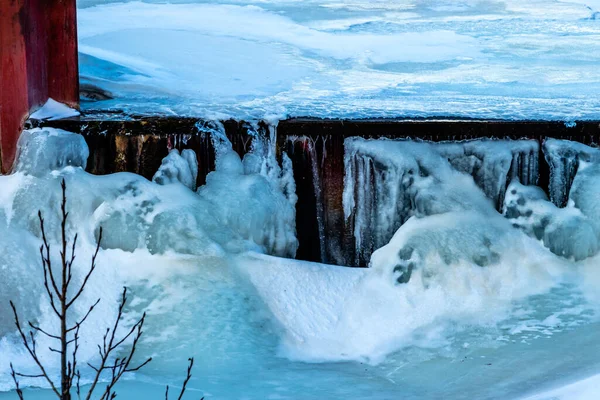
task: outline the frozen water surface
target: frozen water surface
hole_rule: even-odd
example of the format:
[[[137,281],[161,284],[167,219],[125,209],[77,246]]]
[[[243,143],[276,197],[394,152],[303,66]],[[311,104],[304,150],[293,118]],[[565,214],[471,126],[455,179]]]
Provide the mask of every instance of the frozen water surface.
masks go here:
[[[291,116],[352,117],[450,116],[480,118],[573,120],[580,119],[600,119],[600,73],[600,3],[596,0],[576,0],[420,1],[302,0],[224,1],[118,2],[98,0],[78,0],[82,80],[104,87],[116,96],[114,100],[83,105],[92,108],[115,108],[142,114],[152,113],[253,119]]]
[[[181,379],[187,357],[197,357],[189,395],[217,399],[522,399],[593,399],[597,392],[595,376],[600,372],[599,256],[585,246],[598,249],[597,205],[599,169],[591,148],[558,141],[543,146],[552,158],[560,148],[582,155],[569,190],[567,208],[557,209],[535,185],[530,155],[541,150],[530,141],[467,142],[435,145],[430,143],[349,138],[347,160],[364,167],[353,170],[353,185],[365,183],[367,167],[389,174],[372,189],[376,196],[393,198],[390,188],[395,181],[408,201],[406,207],[389,212],[403,222],[397,228],[382,224],[369,225],[374,237],[391,236],[376,245],[367,270],[298,261],[275,256],[293,256],[298,244],[294,232],[295,187],[286,157],[280,165],[275,159],[272,138],[259,137],[243,161],[233,151],[218,124],[206,126],[217,151],[217,169],[197,191],[192,179],[197,167],[192,153],[169,153],[152,183],[134,174],[90,175],[83,170],[89,150],[79,135],[52,129],[26,130],[19,143],[18,161],[13,175],[0,176],[0,356],[0,399],[14,398],[8,362],[29,375],[37,371],[17,342],[7,301],[13,299],[25,317],[46,326],[53,315],[43,294],[37,255],[40,233],[36,223],[36,210],[42,209],[50,233],[58,229],[59,181],[67,179],[71,220],[67,231],[80,234],[74,280],[80,279],[92,252],[99,224],[106,230],[97,270],[74,312],[81,316],[98,296],[103,299],[80,333],[92,344],[100,340],[106,322],[114,318],[114,305],[124,284],[130,288],[131,301],[126,310],[127,321],[147,310],[148,322],[139,356],[153,356],[154,362],[118,387],[122,398],[156,398],[166,384],[176,385]],[[40,380],[23,380],[28,399],[53,398]],[[346,179],[346,211],[364,216],[371,211],[352,198],[351,181]],[[572,229],[574,217],[588,224],[587,242],[580,242]],[[498,210],[497,183],[513,180],[503,198],[504,217]],[[40,354],[46,362],[57,362],[44,337],[39,337]],[[79,362],[93,362],[97,356],[93,346],[82,346]],[[551,238],[534,236],[541,225],[542,233],[553,232]],[[91,376],[83,370],[83,382]]]

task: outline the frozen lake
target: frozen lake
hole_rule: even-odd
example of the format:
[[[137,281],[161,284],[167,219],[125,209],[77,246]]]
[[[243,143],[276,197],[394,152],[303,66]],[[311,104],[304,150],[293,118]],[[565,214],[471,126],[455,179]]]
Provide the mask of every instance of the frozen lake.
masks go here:
[[[79,0],[80,58],[82,81],[94,83],[114,92],[116,100],[83,105],[90,108],[115,108],[134,113],[244,118],[248,119],[305,116],[353,118],[363,117],[452,116],[481,118],[574,120],[579,119],[600,119],[600,16],[599,0],[529,1],[433,1],[297,0],[227,1],[118,2],[95,0]]]

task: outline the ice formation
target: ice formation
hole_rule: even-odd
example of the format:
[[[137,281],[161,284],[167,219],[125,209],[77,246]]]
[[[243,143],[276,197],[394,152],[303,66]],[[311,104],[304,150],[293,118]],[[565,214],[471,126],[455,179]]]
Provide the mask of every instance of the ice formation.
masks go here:
[[[597,231],[589,218],[584,215],[580,209],[574,207],[558,208],[548,200],[544,192],[535,186],[529,187],[514,182],[509,186],[504,206],[504,215],[512,222],[514,226],[522,229],[529,235],[543,242],[550,251],[565,258],[572,258],[578,261],[593,256],[598,253],[599,247]]]
[[[359,138],[348,138],[345,142],[345,181],[343,202],[345,215],[353,227],[358,263],[365,263],[373,251],[388,243],[398,228],[412,216],[424,216],[451,211],[473,209],[491,214],[491,204],[501,208],[506,186],[512,178],[528,183],[536,183],[538,176],[538,146],[536,141],[506,141],[480,140],[452,143],[417,142],[406,140],[367,140]]]
[[[292,136],[287,138],[291,144],[300,143],[302,145],[307,154],[309,159],[312,177],[312,184],[315,198],[316,212],[317,230],[319,238],[319,242],[320,258],[321,262],[327,263],[325,224],[325,214],[322,191],[321,169],[319,166],[319,162],[316,150],[314,139],[306,136],[296,137],[298,136]],[[325,156],[323,155],[323,161]]]
[[[546,139],[543,144],[543,150],[545,158],[550,167],[550,181],[549,186],[550,200],[559,207],[566,206],[570,188],[577,171],[580,161],[593,162],[600,160],[600,152],[596,149],[580,143],[566,140]]]
[[[548,382],[547,370],[573,371],[597,361],[597,287],[600,281],[597,256],[575,263],[565,258],[577,258],[585,245],[594,250],[585,229],[597,232],[600,166],[591,160],[579,160],[566,209],[558,209],[534,185],[537,147],[527,142],[442,144],[403,141],[348,139],[348,173],[344,203],[351,219],[364,218],[359,238],[365,246],[374,241],[370,269],[343,268],[280,258],[265,254],[292,256],[298,243],[294,234],[295,190],[290,160],[284,155],[281,166],[274,157],[274,127],[266,140],[256,140],[243,160],[232,150],[217,123],[209,133],[217,146],[217,167],[197,193],[188,187],[194,158],[171,152],[161,167],[162,185],[127,172],[99,177],[84,172],[88,151],[81,136],[54,130],[27,131],[22,138],[14,174],[0,177],[0,303],[15,299],[24,316],[44,324],[52,314],[40,296],[36,210],[42,209],[50,232],[57,231],[60,178],[67,180],[71,223],[69,233],[80,232],[80,267],[85,267],[100,224],[106,232],[98,273],[83,298],[85,303],[103,297],[84,334],[91,343],[98,342],[123,284],[133,289],[127,316],[148,310],[148,334],[138,351],[156,357],[155,364],[118,389],[127,399],[156,394],[158,384],[180,381],[178,360],[199,354],[191,388],[225,399],[281,397],[391,399],[401,391],[406,399],[439,398],[509,398],[520,391],[525,380],[530,388]],[[0,304],[0,392],[13,389],[8,363],[12,361],[27,374],[37,372],[16,344],[10,311]],[[96,350],[83,347],[80,361],[94,360]],[[44,360],[56,357],[40,338]],[[505,217],[495,209],[503,197]],[[558,243],[557,237],[573,239],[576,244]],[[34,390],[30,397],[45,396],[44,390]],[[32,380],[23,384],[44,387],[42,382]],[[502,186],[513,180],[504,197]],[[294,363],[293,359],[320,364]],[[367,231],[371,220],[377,229]],[[75,313],[86,313],[85,305]]]
[[[443,157],[447,158],[454,169],[472,176],[476,184],[483,190],[487,197],[493,200],[496,207],[501,208],[506,188],[511,181],[515,179],[526,185],[533,185],[537,184],[539,172],[539,146],[536,140],[519,140],[515,141],[479,139],[461,142],[444,142],[435,144],[435,148]]]
[[[85,168],[89,154],[88,148],[83,136],[73,134],[64,130],[44,128],[36,128],[29,130],[25,130],[21,135],[17,144],[17,155],[15,165],[12,169],[16,172],[22,172],[26,174],[41,177],[54,170],[60,170],[68,166]]]
[[[195,152],[190,149],[184,149],[181,153],[181,155],[177,149],[173,149],[169,152],[168,156],[163,159],[161,165],[151,181],[163,185],[178,182],[184,185],[192,190],[196,190],[196,184],[198,173],[198,164]]]
[[[35,205],[43,198],[52,210],[57,204],[56,179],[62,177],[66,178],[72,197],[77,221],[90,221],[89,232],[97,233],[100,226],[105,229],[103,247],[132,251],[139,248],[147,248],[154,253],[162,253],[169,250],[191,254],[218,254],[223,251],[239,251],[251,249],[279,255],[294,256],[297,246],[295,235],[295,194],[289,171],[279,169],[270,175],[279,177],[276,181],[257,173],[243,174],[242,163],[230,147],[217,159],[217,171],[209,175],[206,186],[201,187],[198,194],[189,189],[195,188],[197,165],[195,154],[191,150],[173,151],[166,157],[154,179],[160,186],[134,174],[122,173],[106,176],[93,176],[82,170],[87,161],[88,149],[82,136],[52,129],[24,131],[19,142],[19,150],[15,171],[29,177],[29,184],[38,187],[36,191],[21,190],[15,193],[13,220],[32,230],[36,231]]]

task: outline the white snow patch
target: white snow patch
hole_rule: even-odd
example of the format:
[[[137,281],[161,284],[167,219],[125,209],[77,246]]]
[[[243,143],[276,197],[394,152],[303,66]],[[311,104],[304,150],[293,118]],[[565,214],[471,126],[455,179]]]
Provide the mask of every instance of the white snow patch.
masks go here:
[[[48,120],[52,121],[57,120],[73,117],[79,116],[81,114],[78,110],[71,108],[65,104],[58,102],[51,98],[49,98],[42,108],[39,109],[29,116],[30,119],[41,120]]]

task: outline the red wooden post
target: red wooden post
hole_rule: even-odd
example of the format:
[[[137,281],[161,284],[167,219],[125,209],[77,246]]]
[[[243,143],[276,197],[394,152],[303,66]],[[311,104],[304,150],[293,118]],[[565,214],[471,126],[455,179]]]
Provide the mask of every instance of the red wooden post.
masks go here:
[[[76,0],[37,0],[46,4],[47,13],[49,20],[47,35],[49,56],[47,61],[48,65],[47,71],[48,77],[48,96],[58,101],[74,107],[79,107],[79,80],[77,31]]]
[[[76,0],[0,0],[0,156],[2,173],[9,172],[14,160],[17,140],[23,128],[23,124],[30,111],[42,105],[49,97],[74,107],[78,107],[79,97],[79,89],[76,18]]]
[[[28,102],[26,54],[25,36],[22,31],[21,14],[24,0],[10,0],[0,2],[0,59],[1,71],[0,94],[0,156],[2,163],[2,171],[8,171],[12,165],[16,148],[16,143],[29,109]]]

